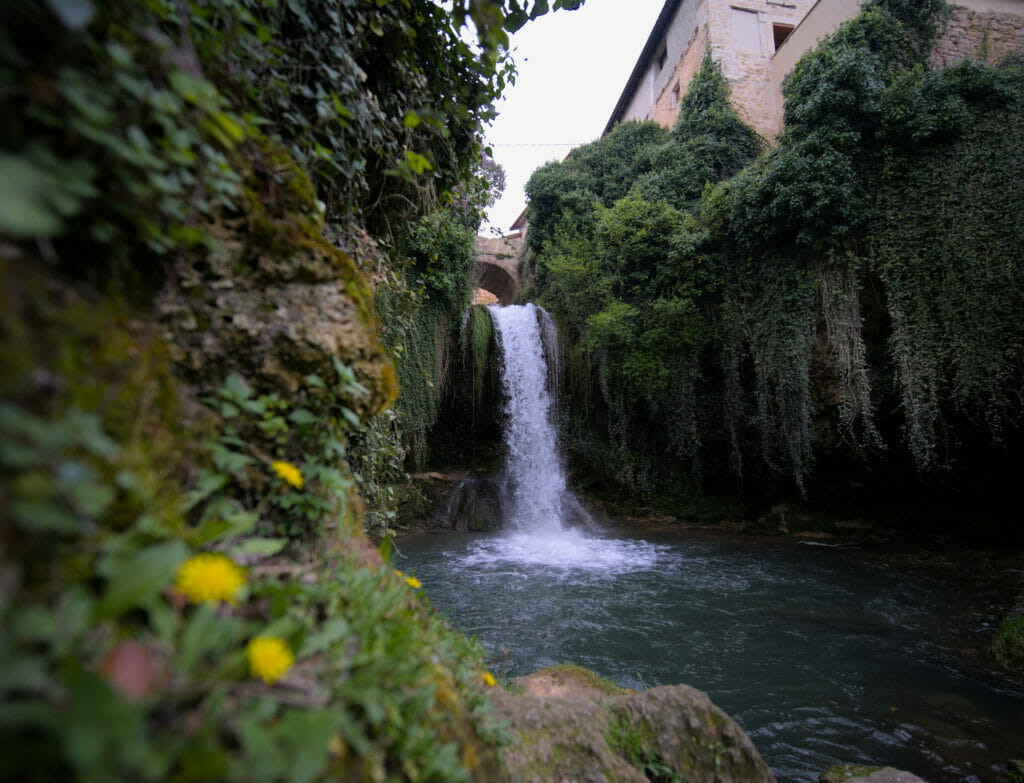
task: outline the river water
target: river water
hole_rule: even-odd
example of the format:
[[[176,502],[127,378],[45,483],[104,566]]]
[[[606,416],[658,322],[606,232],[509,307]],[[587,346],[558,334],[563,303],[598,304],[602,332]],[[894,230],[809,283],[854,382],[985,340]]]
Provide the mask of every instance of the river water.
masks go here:
[[[1024,756],[1024,696],[985,672],[967,671],[950,646],[947,612],[964,598],[943,583],[898,572],[853,550],[703,536],[605,537],[568,531],[538,538],[516,533],[422,536],[401,541],[402,569],[420,578],[430,599],[464,633],[476,637],[488,648],[495,670],[515,677],[552,664],[572,661],[633,689],[683,682],[703,690],[747,731],[779,781],[814,781],[825,768],[840,761],[890,765],[917,773],[929,781],[997,781],[1007,759]]]
[[[502,500],[506,529],[499,533],[416,538],[401,542],[402,569],[418,576],[433,603],[464,633],[478,638],[489,650],[495,670],[514,677],[563,661],[579,664],[634,690],[679,682],[702,689],[746,730],[780,781],[813,781],[830,765],[843,762],[886,764],[913,771],[932,781],[995,781],[1008,757],[1024,757],[1024,694],[999,685],[994,676],[965,672],[949,647],[946,613],[957,598],[940,583],[911,578],[842,548],[706,537],[638,537],[601,529],[589,519],[567,487],[552,426],[544,343],[551,321],[541,309],[526,305],[490,309],[502,354],[506,455]]]

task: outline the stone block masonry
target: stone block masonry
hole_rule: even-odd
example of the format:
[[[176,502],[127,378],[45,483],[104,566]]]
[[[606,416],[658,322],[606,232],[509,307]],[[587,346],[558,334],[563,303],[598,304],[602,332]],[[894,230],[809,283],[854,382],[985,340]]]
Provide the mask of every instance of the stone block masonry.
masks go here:
[[[964,58],[970,58],[994,64],[1012,52],[1024,52],[1024,3],[1019,3],[1020,9],[1018,13],[1002,11],[981,11],[957,5],[953,9],[953,14],[931,56],[930,65],[934,68],[947,66]]]

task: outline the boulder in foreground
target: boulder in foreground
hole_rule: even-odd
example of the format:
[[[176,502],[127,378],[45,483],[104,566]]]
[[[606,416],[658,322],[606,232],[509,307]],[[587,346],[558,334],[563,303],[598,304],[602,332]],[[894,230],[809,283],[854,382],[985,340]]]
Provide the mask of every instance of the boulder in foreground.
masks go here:
[[[514,681],[520,692],[498,692],[493,698],[501,718],[507,720],[516,739],[503,751],[508,778],[526,783],[568,780],[579,781],[703,781],[707,783],[774,783],[774,777],[746,733],[702,692],[685,685],[662,686],[640,693],[615,686],[587,670],[570,665],[544,669]]]

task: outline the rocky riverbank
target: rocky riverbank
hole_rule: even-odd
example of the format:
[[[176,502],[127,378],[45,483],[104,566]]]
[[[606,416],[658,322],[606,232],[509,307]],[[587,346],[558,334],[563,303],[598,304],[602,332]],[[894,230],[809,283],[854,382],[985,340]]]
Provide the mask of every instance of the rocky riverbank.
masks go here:
[[[504,763],[511,779],[528,783],[547,783],[558,780],[599,781],[703,781],[707,783],[774,783],[775,779],[746,733],[702,692],[685,685],[660,686],[640,693],[619,687],[578,666],[556,666],[514,680],[511,688],[492,697],[499,715],[506,720],[515,739],[504,751]]]

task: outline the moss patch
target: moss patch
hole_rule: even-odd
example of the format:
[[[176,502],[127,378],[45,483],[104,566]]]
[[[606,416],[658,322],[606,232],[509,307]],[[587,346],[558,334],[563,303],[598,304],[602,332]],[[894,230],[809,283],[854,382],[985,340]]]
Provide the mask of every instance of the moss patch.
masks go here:
[[[858,778],[865,777],[881,770],[885,767],[877,766],[857,765],[847,764],[833,765],[819,777],[819,783],[845,783],[852,778]]]
[[[1000,663],[1007,668],[1015,671],[1020,674],[1024,674],[1024,614],[1017,614],[1006,617],[1002,622],[993,642],[993,650]]]
[[[505,765],[510,778],[528,783],[564,779],[626,781],[693,781],[714,780],[720,783],[750,783],[773,780],[767,767],[745,733],[701,692],[683,685],[659,687],[640,693],[621,688],[574,664],[546,668],[514,682],[521,692],[502,691],[493,696],[499,716],[506,720],[516,740],[504,750]]]

